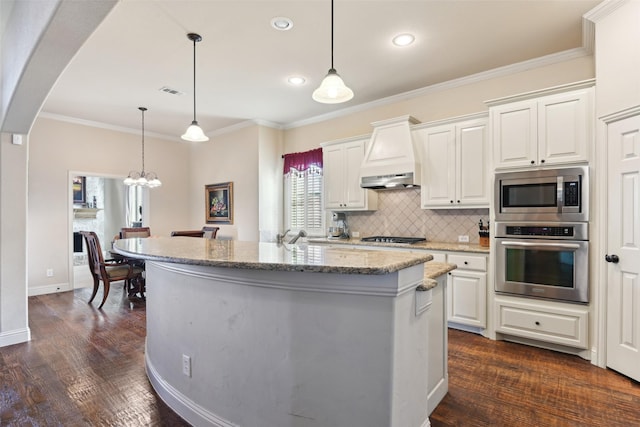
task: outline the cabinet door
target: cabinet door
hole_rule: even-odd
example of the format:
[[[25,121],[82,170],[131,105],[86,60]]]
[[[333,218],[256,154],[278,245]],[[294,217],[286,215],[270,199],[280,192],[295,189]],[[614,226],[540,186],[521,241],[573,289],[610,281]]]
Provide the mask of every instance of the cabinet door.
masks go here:
[[[525,101],[493,107],[491,111],[493,148],[494,154],[495,168],[529,166],[537,163],[537,107],[535,101]]]
[[[588,89],[544,97],[538,101],[538,152],[539,164],[557,164],[586,161],[588,157],[588,143],[590,136],[588,119],[591,109],[591,88]]]
[[[477,272],[457,269],[449,272],[448,285],[448,321],[460,324],[482,328],[486,328],[486,280],[487,274],[483,272]]]
[[[449,207],[456,203],[455,184],[455,127],[451,125],[425,129],[422,130],[422,177],[421,198],[422,208],[431,208],[444,206]]]
[[[345,190],[343,173],[344,169],[344,151],[343,147],[339,145],[323,147],[323,174],[325,193],[325,208],[342,208],[344,203],[344,194]]]
[[[350,209],[359,208],[365,208],[366,199],[365,198],[365,190],[360,187],[360,168],[365,152],[365,140],[361,140],[345,144],[344,149],[344,175],[345,182],[341,183],[345,191],[343,204]]]
[[[488,146],[486,137],[487,127],[486,120],[476,120],[456,126],[456,202],[462,207],[489,207],[489,198],[488,194],[489,184]]]

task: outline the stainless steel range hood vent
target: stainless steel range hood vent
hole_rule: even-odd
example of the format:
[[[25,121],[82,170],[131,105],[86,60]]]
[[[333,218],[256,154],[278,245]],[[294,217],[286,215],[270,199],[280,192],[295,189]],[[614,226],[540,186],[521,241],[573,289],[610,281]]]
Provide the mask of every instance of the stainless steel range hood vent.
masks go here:
[[[360,184],[362,188],[373,189],[377,190],[410,188],[419,187],[421,180],[421,171],[417,147],[412,138],[411,125],[418,124],[418,120],[410,116],[403,116],[396,118],[372,123],[374,130],[362,163],[360,173]]]
[[[361,177],[361,187],[369,189],[382,190],[389,189],[387,190],[418,187],[415,183],[414,174],[410,171],[409,173],[378,176]]]

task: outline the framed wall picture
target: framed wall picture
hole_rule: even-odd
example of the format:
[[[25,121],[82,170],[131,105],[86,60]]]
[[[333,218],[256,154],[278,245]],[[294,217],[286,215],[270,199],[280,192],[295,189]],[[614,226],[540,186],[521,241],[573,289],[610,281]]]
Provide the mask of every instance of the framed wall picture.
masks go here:
[[[206,223],[216,223],[233,224],[233,182],[226,182],[224,183],[205,185],[205,215]]]
[[[82,176],[75,176],[72,181],[73,195],[73,204],[86,204],[86,177]]]

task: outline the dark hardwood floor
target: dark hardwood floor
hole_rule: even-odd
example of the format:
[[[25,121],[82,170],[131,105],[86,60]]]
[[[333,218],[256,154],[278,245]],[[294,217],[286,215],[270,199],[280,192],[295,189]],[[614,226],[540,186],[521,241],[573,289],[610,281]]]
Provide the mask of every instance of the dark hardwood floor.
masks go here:
[[[189,426],[166,406],[154,392],[147,379],[144,366],[144,345],[146,330],[145,302],[129,302],[119,282],[112,285],[109,297],[102,310],[97,310],[95,305],[87,304],[90,294],[87,288],[75,291],[33,297],[29,298],[29,323],[33,340],[27,343],[0,348],[0,426]],[[96,300],[101,300],[100,290]]]
[[[159,399],[148,382],[144,369],[145,304],[140,302],[130,302],[123,294],[121,286],[114,286],[102,311],[88,304],[88,289],[29,298],[29,320],[32,342],[0,348],[0,426],[188,426]],[[431,416],[432,426],[640,426],[640,385],[612,371],[598,368],[577,357],[510,343],[492,341],[473,334],[450,330],[449,393]]]
[[[449,392],[430,417],[432,426],[610,426],[640,426],[640,384],[611,370],[598,368],[579,357],[502,341],[492,341],[477,335],[449,329]]]

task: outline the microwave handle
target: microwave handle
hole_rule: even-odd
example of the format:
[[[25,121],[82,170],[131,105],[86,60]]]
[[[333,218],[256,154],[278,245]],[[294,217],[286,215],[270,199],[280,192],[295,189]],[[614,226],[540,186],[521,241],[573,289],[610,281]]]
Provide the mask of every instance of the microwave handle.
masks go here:
[[[552,247],[557,248],[576,249],[580,249],[580,245],[571,243],[534,243],[530,242],[508,241],[502,241],[501,244],[505,246],[510,246],[533,247]]]
[[[557,195],[556,193],[557,201],[558,213],[562,213],[563,208],[564,204],[564,178],[561,174],[557,178]]]

